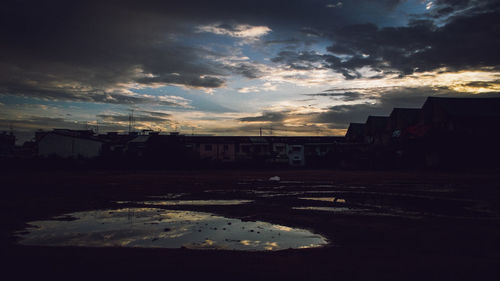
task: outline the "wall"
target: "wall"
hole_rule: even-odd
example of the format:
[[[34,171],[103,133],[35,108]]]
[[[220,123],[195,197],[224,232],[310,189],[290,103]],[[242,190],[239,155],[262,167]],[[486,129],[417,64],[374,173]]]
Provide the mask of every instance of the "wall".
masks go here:
[[[38,155],[44,157],[52,156],[56,156],[64,158],[76,158],[78,157],[91,158],[99,156],[102,148],[102,143],[97,141],[86,139],[73,137],[54,134],[48,134],[39,141],[38,146]]]

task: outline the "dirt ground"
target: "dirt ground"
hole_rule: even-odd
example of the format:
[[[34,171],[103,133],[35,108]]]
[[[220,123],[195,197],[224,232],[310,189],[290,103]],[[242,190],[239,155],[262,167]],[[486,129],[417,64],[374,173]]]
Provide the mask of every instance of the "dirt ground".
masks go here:
[[[236,170],[232,171],[204,170],[200,171],[119,171],[11,172],[2,174],[1,218],[2,226],[0,234],[4,276],[10,275],[16,278],[3,280],[51,279],[56,280],[123,279],[255,280],[500,280],[500,175],[493,173],[373,172],[322,170],[250,171]],[[253,199],[253,204],[230,206],[169,206],[164,208],[203,211],[246,220],[259,220],[307,229],[326,236],[332,245],[320,248],[266,252],[251,252],[215,250],[124,248],[56,247],[24,246],[18,244],[13,233],[23,229],[29,221],[44,219],[71,212],[98,209],[119,208],[115,201],[140,201],[152,196],[183,193],[183,199]],[[292,209],[305,203],[297,196],[333,196],[345,199],[348,208],[370,210],[365,212],[349,213]],[[306,205],[318,207],[329,206],[329,202],[309,201]],[[280,176],[281,182],[269,181],[270,176]]]

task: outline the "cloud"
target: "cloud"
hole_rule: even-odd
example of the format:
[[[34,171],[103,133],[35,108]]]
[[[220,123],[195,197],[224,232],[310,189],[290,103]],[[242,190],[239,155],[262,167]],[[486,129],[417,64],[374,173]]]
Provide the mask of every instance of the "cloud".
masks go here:
[[[259,116],[247,117],[240,118],[238,119],[242,122],[278,122],[283,121],[289,112],[285,111],[281,112],[273,112],[267,111],[269,112],[264,112]]]
[[[342,2],[338,2],[336,3],[327,4],[326,6],[328,8],[342,8],[343,4]]]
[[[413,15],[407,26],[397,26],[379,27],[377,22],[352,24],[346,21],[333,25],[326,24],[322,27],[308,28],[313,36],[330,39],[333,43],[327,47],[328,54],[321,54],[316,51],[300,50],[300,45],[288,45],[271,60],[293,69],[314,69],[329,68],[343,75],[345,79],[352,80],[367,77],[360,69],[367,68],[371,70],[373,78],[381,78],[396,73],[402,76],[423,72],[434,71],[454,71],[487,69],[491,71],[498,71],[500,60],[496,50],[500,48],[500,43],[496,38],[500,37],[498,18],[500,14],[500,3],[496,1],[433,1],[438,8],[449,8],[454,12],[447,16],[431,16],[427,14]],[[400,1],[386,1],[385,5],[387,10],[394,8]]]
[[[311,94],[305,94],[303,95],[310,96],[319,96],[326,97],[337,98],[343,101],[354,101],[366,98],[366,96],[358,92],[354,92],[350,91],[338,93],[333,93],[327,90],[321,93]]]
[[[258,78],[263,76],[264,74],[259,64],[257,63],[248,62],[244,61],[243,62],[239,61],[236,62],[232,61],[226,60],[223,67],[233,73],[241,75],[247,78],[253,79]]]
[[[259,37],[263,36],[271,32],[270,28],[266,26],[254,26],[246,24],[233,24],[235,25],[227,24],[212,24],[208,25],[197,26],[197,32],[206,32],[213,33],[219,35],[225,35],[238,38],[242,38],[249,39],[247,38],[255,39]]]
[[[436,26],[432,21],[426,20],[415,21],[405,27],[393,27],[379,28],[373,24],[352,25],[335,30],[332,36],[335,43],[326,49],[334,56],[325,59],[332,69],[344,74],[347,79],[358,78],[362,77],[357,70],[367,66],[382,73],[386,72],[391,73],[396,71],[402,75],[407,75],[415,72],[434,71],[439,69],[447,71],[456,71],[468,69],[474,69],[497,68],[500,63],[500,58],[496,52],[500,47],[500,41],[496,40],[500,35],[498,19],[500,12],[496,11],[487,11],[480,14],[456,16],[451,19],[443,26]]]
[[[134,11],[126,5],[115,6],[109,2],[97,5],[91,1],[69,5],[55,1],[44,3],[26,1],[11,3],[0,13],[0,31],[6,43],[0,46],[0,52],[4,54],[0,67],[0,94],[29,96],[42,98],[83,101],[93,101],[117,103],[123,99],[125,103],[137,101],[135,97],[120,96],[117,92],[123,92],[133,88],[164,85],[177,85],[192,88],[213,88],[224,87],[226,75],[219,64],[207,58],[210,53],[204,48],[196,46],[187,46],[175,38],[180,34],[185,34],[186,29],[169,17],[141,9]],[[106,98],[111,91],[113,98]]]
[[[324,68],[324,63],[326,56],[320,54],[315,51],[303,51],[299,52],[293,51],[280,51],[277,56],[270,60],[276,63],[281,63],[293,69],[299,70],[303,70],[320,69]]]
[[[433,11],[432,15],[435,17],[441,17],[449,15],[466,14],[473,14],[479,11],[492,10],[499,7],[498,1],[494,0],[483,0],[479,1],[475,0],[436,0],[427,3],[428,9],[432,9]]]
[[[110,114],[101,114],[96,117],[100,118],[105,122],[129,122],[130,115]],[[133,117],[134,122],[168,122],[171,120],[162,116],[163,117],[148,115],[140,115],[134,114]]]

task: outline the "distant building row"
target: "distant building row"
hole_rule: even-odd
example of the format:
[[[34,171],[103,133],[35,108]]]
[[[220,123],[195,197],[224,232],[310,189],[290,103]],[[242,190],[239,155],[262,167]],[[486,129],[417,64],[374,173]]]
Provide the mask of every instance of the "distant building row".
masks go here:
[[[422,108],[394,108],[389,116],[368,116],[366,123],[351,123],[346,134],[346,140],[349,142],[354,142],[378,145],[388,145],[393,139],[406,139],[428,137],[438,134],[451,134],[465,136],[472,136],[479,138],[498,135],[500,126],[500,98],[456,98],[428,97]]]
[[[225,163],[238,162],[263,162],[296,166],[304,166],[307,160],[315,161],[319,158],[325,158],[329,154],[333,153],[337,144],[342,141],[344,137],[279,137],[275,136],[259,137],[227,136],[201,136],[172,134],[168,135],[161,135],[157,133],[150,133],[146,135],[109,133],[104,135],[95,135],[90,131],[78,131],[62,129],[56,129],[49,132],[39,132],[36,137],[37,149],[37,155],[41,157],[82,158],[92,158],[101,157],[116,158],[124,157],[160,161],[162,156],[165,161],[171,161],[174,156],[183,158],[175,161],[182,161],[187,159]]]
[[[357,163],[368,163],[368,167],[383,167],[414,166],[462,168],[499,167],[500,149],[500,98],[456,98],[428,97],[421,108],[394,108],[389,116],[369,116],[365,123],[351,123],[346,134],[346,141],[351,144],[353,148],[347,151],[350,160],[364,158]]]

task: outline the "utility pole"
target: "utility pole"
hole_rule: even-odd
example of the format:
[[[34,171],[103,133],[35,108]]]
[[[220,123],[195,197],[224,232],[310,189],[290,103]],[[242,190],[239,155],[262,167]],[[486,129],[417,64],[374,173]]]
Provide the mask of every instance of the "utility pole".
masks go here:
[[[132,109],[131,108],[131,113],[129,115],[129,129],[128,127],[129,134],[132,132],[133,128],[133,114],[134,110]]]
[[[96,119],[96,133],[98,136],[99,132],[99,125],[97,117]]]

